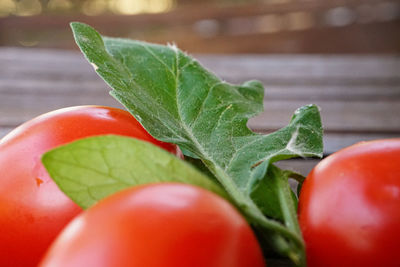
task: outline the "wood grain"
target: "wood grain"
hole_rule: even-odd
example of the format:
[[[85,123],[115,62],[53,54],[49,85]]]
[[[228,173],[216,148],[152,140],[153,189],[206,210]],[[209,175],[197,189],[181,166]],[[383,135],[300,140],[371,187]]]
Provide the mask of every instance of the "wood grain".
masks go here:
[[[239,83],[252,79],[259,79],[265,86],[265,112],[249,121],[249,126],[254,130],[261,133],[268,133],[287,124],[295,109],[303,105],[314,103],[320,106],[325,132],[324,144],[325,148],[324,153],[328,155],[346,146],[365,140],[400,137],[400,60],[399,56],[368,56],[278,55],[195,55],[200,62],[228,82]],[[95,104],[122,107],[108,94],[109,88],[97,75],[80,53],[73,51],[38,49],[0,48],[0,137],[18,125],[38,115],[59,108],[76,105]],[[314,163],[304,163],[300,160],[296,165],[300,172],[306,174]]]
[[[396,0],[331,0],[327,1],[311,0],[287,0],[285,1],[239,1],[235,4],[221,3],[217,1],[191,1],[187,5],[179,3],[177,7],[165,13],[116,16],[110,13],[96,16],[88,16],[66,12],[61,16],[52,11],[38,16],[12,16],[0,17],[0,45],[7,46],[35,45],[41,47],[76,48],[68,24],[72,21],[81,21],[93,26],[105,35],[140,39],[159,43],[174,42],[184,49],[193,52],[226,54],[239,53],[339,53],[399,53],[400,37],[398,30],[400,23],[400,15],[396,10],[399,6]],[[345,19],[343,24],[332,23],[330,14],[336,10],[344,10],[351,15],[351,20]],[[303,19],[296,22],[292,19],[300,15]]]

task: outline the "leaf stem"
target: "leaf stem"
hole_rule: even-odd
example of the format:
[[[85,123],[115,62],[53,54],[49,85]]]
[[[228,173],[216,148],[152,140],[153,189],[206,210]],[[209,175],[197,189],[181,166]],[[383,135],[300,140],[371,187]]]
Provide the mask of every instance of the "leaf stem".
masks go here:
[[[271,219],[266,218],[259,208],[255,204],[252,199],[243,194],[222,169],[214,169],[212,165],[205,163],[214,174],[228,193],[236,203],[240,209],[248,219],[250,223],[257,227],[258,226],[270,232],[274,233],[274,247],[277,251],[277,252],[290,258],[297,266],[305,266],[304,255],[304,242],[301,235],[300,229],[297,222],[296,213],[294,206],[287,203],[288,198],[284,192],[282,198],[284,198],[281,205],[285,206],[285,222],[287,221],[286,227],[280,223]],[[286,183],[281,186],[283,188],[289,187],[286,175]],[[288,197],[291,198],[290,191]]]
[[[302,175],[296,172],[290,170],[286,170],[284,171],[285,175],[289,178],[292,178],[298,182],[301,183],[303,183],[306,178]]]
[[[284,224],[285,222],[286,227],[290,229],[297,234],[298,238],[301,239],[302,247],[299,256],[299,262],[301,266],[305,266],[305,256],[304,239],[303,241],[301,230],[298,222],[296,208],[294,202],[292,198],[292,193],[288,181],[288,177],[294,174],[290,171],[282,171],[273,165],[271,165],[272,171],[279,173],[273,177],[277,178],[278,188],[278,193],[279,201],[284,219]]]

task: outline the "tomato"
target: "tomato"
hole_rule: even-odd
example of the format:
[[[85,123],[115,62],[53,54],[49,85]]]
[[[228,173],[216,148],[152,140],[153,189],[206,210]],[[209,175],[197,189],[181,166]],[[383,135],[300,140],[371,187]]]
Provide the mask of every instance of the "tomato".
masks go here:
[[[246,221],[230,203],[213,193],[195,186],[175,183],[161,183],[135,187],[119,192],[103,200],[72,221],[56,240],[44,258],[41,267],[87,266],[152,267],[251,267],[265,266],[262,253],[254,234]]]
[[[48,247],[60,231],[81,209],[62,193],[48,175],[40,161],[40,157],[45,151],[62,144],[84,137],[103,134],[116,134],[134,137],[151,142],[171,152],[175,153],[175,146],[159,142],[150,136],[134,118],[127,112],[119,109],[99,106],[82,106],[57,110],[38,117],[18,127],[0,141],[0,266],[22,266],[26,267],[36,266]]]
[[[313,169],[305,181],[300,193],[299,206],[299,221],[306,244],[307,259],[309,267],[318,266],[333,266],[337,267],[354,266],[400,266],[400,138],[359,143],[337,152],[323,160]]]

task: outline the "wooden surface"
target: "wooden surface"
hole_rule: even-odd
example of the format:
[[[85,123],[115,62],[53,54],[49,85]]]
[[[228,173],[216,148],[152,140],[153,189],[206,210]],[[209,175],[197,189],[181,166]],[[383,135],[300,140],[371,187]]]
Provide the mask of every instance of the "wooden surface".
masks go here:
[[[198,60],[228,82],[239,83],[252,79],[259,79],[265,86],[265,112],[250,121],[249,126],[257,132],[267,133],[286,125],[295,109],[303,105],[314,103],[320,106],[325,133],[324,140],[324,154],[327,155],[344,147],[365,140],[396,137],[400,137],[400,58],[396,56],[355,56],[289,55],[285,56],[245,55],[236,56],[222,55],[197,55]],[[108,94],[109,88],[97,75],[80,53],[74,51],[7,48],[0,48],[0,138],[16,126],[40,114],[63,107],[88,104],[96,104],[120,107],[122,106]],[[314,159],[301,160],[282,161],[280,165],[306,174],[319,161]]]
[[[80,21],[90,24],[105,35],[124,37],[162,43],[175,42],[180,47],[192,52],[203,53],[335,53],[400,53],[400,35],[398,31],[400,24],[400,0],[296,0],[274,1],[187,1],[188,5],[180,5],[181,1],[177,0],[177,7],[166,13],[117,16],[113,12],[92,16],[64,11],[61,15],[52,10],[48,10],[43,6],[43,15],[29,16],[0,16],[0,46],[26,46],[76,48],[69,26],[70,21]],[[71,1],[76,4],[81,1]]]

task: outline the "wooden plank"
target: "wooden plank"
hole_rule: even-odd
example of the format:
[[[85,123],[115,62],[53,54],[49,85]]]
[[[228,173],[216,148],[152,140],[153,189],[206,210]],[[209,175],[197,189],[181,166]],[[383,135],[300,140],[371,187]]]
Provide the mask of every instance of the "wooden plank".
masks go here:
[[[329,155],[341,149],[360,142],[380,139],[399,138],[400,134],[399,132],[393,133],[370,133],[366,132],[358,133],[337,133],[327,132],[324,136],[324,154]]]
[[[257,131],[266,131],[272,129],[278,129],[288,123],[294,111],[299,107],[313,103],[318,105],[321,109],[322,120],[326,131],[364,131],[398,133],[400,132],[400,99],[392,99],[388,100],[366,101],[353,100],[349,101],[312,100],[281,100],[265,101],[264,105],[265,111],[257,117],[251,119],[248,126]],[[93,92],[89,94],[79,93],[71,95],[67,93],[59,95],[53,94],[1,94],[0,103],[0,124],[13,125],[19,123],[24,120],[29,116],[51,109],[74,105],[90,104],[111,105],[115,105],[115,100],[107,94],[108,90],[104,91]]]
[[[254,32],[250,33],[230,35],[222,35],[211,38],[205,38],[201,36],[195,36],[191,38],[185,38],[185,35],[175,36],[173,34],[162,36],[158,35],[146,37],[146,40],[154,42],[163,42],[172,40],[180,47],[193,53],[205,52],[210,54],[214,53],[218,54],[259,53],[307,54],[389,54],[387,53],[398,54],[400,51],[400,35],[396,33],[400,27],[400,20],[394,21],[387,21],[368,24],[353,24],[343,27],[317,27],[303,30],[293,31],[284,30],[273,33]]]
[[[187,24],[198,20],[209,19],[225,20],[231,18],[257,16],[269,14],[284,14],[294,12],[315,12],[343,6],[353,8],[363,4],[372,5],[382,3],[382,0],[332,0],[328,1],[292,1],[281,3],[250,3],[238,5],[204,5],[203,3],[196,5],[193,4],[177,8],[167,13],[153,14],[146,14],[127,16],[104,15],[98,16],[72,15],[66,15],[62,16],[56,15],[47,15],[20,17],[11,17],[0,18],[0,29],[5,31],[16,28],[27,30],[38,29],[65,29],[70,21],[80,21],[88,23],[92,25],[106,29],[109,34],[118,34],[118,25],[132,25],[135,27],[147,27],[155,25],[169,25],[167,26]]]
[[[305,100],[301,101],[267,101],[264,103],[265,111],[258,116],[250,120],[249,126],[258,131],[268,128],[273,129],[280,128],[284,123],[288,123],[294,111],[299,107],[313,103],[317,105],[321,108],[321,114],[324,127],[327,131],[346,131],[385,132],[400,133],[400,127],[400,100],[396,99],[392,101],[331,101],[325,100],[309,101]]]
[[[116,100],[111,97],[105,97],[101,95],[92,95],[68,96],[70,95],[60,96],[50,94],[48,95],[0,95],[0,125],[12,126],[17,125],[38,115],[60,108],[79,105],[101,105],[122,107]]]
[[[215,71],[221,76],[230,80],[251,79],[257,79],[274,82],[275,81],[280,82],[284,81],[288,83],[294,80],[298,82],[299,80],[317,82],[338,81],[355,82],[359,81],[367,82],[371,80],[384,81],[393,81],[400,82],[400,61],[399,57],[391,55],[303,55],[252,55],[237,55],[233,56],[223,55],[204,55],[198,58],[205,66]]]
[[[282,21],[281,30],[273,33],[265,33],[257,20],[263,20],[259,18],[253,18],[250,24],[254,24],[254,27],[241,33],[235,33],[237,27],[228,25],[233,23],[222,21],[213,21],[218,29],[218,34],[214,36],[205,36],[197,31],[195,22],[191,23],[183,23],[178,26],[158,25],[159,30],[155,31],[149,25],[141,27],[137,24],[117,24],[99,25],[99,23],[93,23],[89,20],[70,17],[64,21],[62,26],[54,29],[45,28],[35,33],[33,29],[26,28],[22,25],[18,27],[18,23],[6,22],[2,28],[0,19],[0,43],[4,46],[19,46],[26,41],[37,42],[38,47],[54,47],[72,49],[77,49],[70,32],[68,22],[76,20],[87,22],[98,29],[102,34],[123,37],[145,40],[157,43],[173,42],[183,49],[195,53],[214,53],[221,54],[244,53],[301,53],[305,54],[328,53],[336,54],[340,53],[367,54],[376,53],[383,54],[400,52],[400,35],[396,34],[400,24],[400,19],[388,21],[375,21],[371,23],[353,23],[344,27],[331,27],[315,25],[308,29],[294,31],[289,29],[285,29],[285,15],[276,19]],[[50,17],[45,20],[30,21],[31,24],[46,24],[59,19]],[[323,20],[316,16],[313,21]],[[22,20],[31,18],[17,17]],[[226,31],[221,33],[219,31]]]
[[[199,56],[201,62],[227,81],[237,83],[252,79],[258,79],[265,83],[267,99],[332,99],[339,99],[344,101],[354,98],[361,100],[392,99],[399,97],[400,91],[400,61],[398,57],[388,56],[259,56],[238,56],[232,57],[220,56]],[[49,89],[54,94],[68,92],[72,94],[76,91],[92,92],[97,89],[107,91],[107,87],[98,77],[90,66],[79,53],[67,51],[28,49],[1,48],[0,53],[0,93],[11,93],[33,91],[40,93],[47,93]]]
[[[277,162],[276,165],[281,168],[291,170],[299,173],[305,176],[309,175],[308,174],[312,169],[320,160],[321,159],[289,159],[291,160],[286,160]]]
[[[90,79],[59,79],[53,80],[29,77],[23,77],[3,78],[0,73],[0,94],[26,95],[35,94],[49,94],[62,96],[63,95],[79,95],[83,94],[90,95],[99,93],[104,96],[107,96],[106,92],[110,90],[110,89],[102,79],[96,75]]]
[[[281,84],[275,85],[267,82],[265,83],[265,99],[267,102],[272,101],[293,101],[297,100],[308,101],[316,101],[320,100],[331,101],[340,101],[347,102],[356,100],[361,101],[375,101],[379,100],[391,102],[400,99],[400,84],[391,83],[385,84],[345,85],[347,84],[330,85],[322,84],[317,85],[313,84],[298,85],[294,84]],[[12,77],[4,76],[0,71],[0,94],[43,94],[64,95],[99,94],[109,97],[104,93],[109,91],[110,89],[101,78],[96,75],[88,75],[89,77],[81,79],[72,79],[62,78],[51,80],[44,78],[20,76],[16,77]]]
[[[305,104],[314,103],[320,105],[325,131],[325,154],[329,154],[343,147],[360,141],[400,136],[400,120],[398,115],[400,108],[400,58],[393,56],[279,56],[275,55],[267,56],[242,55],[238,56],[214,56],[200,55],[199,60],[204,64],[226,80],[241,82],[254,78],[262,80],[266,85],[265,112],[250,121],[249,126],[256,131],[266,133],[286,125],[295,109]],[[109,88],[95,73],[80,53],[68,51],[28,49],[0,48],[0,132],[1,136],[17,125],[38,115],[52,110],[73,105],[96,104],[122,107],[108,94]]]
[[[360,100],[364,101],[387,100],[392,101],[400,98],[400,84],[393,83],[383,84],[363,84],[357,85],[335,84],[331,85],[321,84],[272,84],[267,81],[263,83],[265,87],[265,100],[318,100],[345,101]],[[95,75],[81,79],[76,78],[54,78],[58,75],[52,75],[53,80],[38,76],[32,77],[21,76],[19,77],[5,77],[0,72],[0,93],[5,94],[44,94],[51,93],[55,95],[61,94],[68,94],[97,93],[101,91],[108,91],[109,87],[105,84],[101,78]],[[59,73],[59,76],[63,74]]]
[[[225,79],[234,82],[250,79],[258,79],[274,83],[313,82],[322,82],[326,83],[343,81],[347,83],[368,82],[372,81],[384,83],[393,82],[400,83],[400,57],[391,55],[265,55],[200,55],[194,55],[205,67],[209,68]],[[73,51],[42,49],[0,48],[0,75],[19,75],[40,74],[47,73],[51,74],[65,71],[64,76],[75,75],[85,70],[85,74],[93,73],[91,67],[80,53]]]
[[[265,81],[265,99],[268,103],[269,100],[293,100],[312,101],[312,102],[320,100],[331,101],[340,101],[347,102],[355,100],[362,101],[378,101],[376,100],[392,101],[400,98],[400,84],[371,84],[353,85],[339,84],[335,85],[317,84],[318,85],[313,84],[297,85],[293,84],[287,85],[272,85]]]

